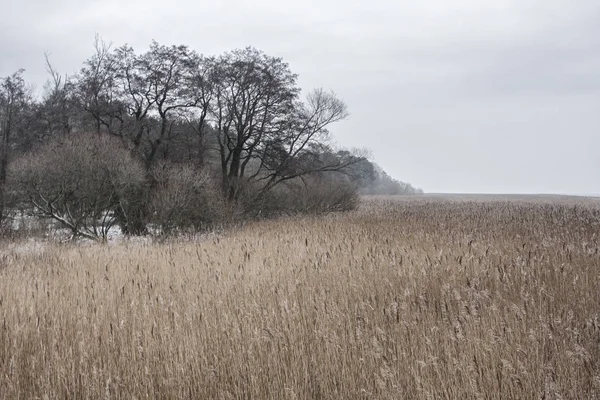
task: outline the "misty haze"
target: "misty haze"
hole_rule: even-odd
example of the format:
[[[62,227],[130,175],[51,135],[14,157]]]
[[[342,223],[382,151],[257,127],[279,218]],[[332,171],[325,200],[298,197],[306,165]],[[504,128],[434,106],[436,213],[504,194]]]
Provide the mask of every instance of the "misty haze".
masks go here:
[[[600,2],[588,0],[498,0],[492,4],[473,0],[276,2],[271,0],[202,2],[26,0],[4,5],[0,33],[0,398],[381,399],[584,399],[600,397],[600,152]]]

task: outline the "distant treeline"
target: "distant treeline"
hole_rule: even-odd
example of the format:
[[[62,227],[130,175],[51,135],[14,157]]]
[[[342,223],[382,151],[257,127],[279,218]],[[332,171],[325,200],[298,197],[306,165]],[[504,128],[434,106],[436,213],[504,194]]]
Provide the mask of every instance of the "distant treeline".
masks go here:
[[[20,71],[0,80],[0,220],[6,224],[17,212],[52,220],[71,231],[73,237],[103,238],[117,225],[124,234],[145,234],[150,228],[163,233],[184,229],[203,229],[233,220],[297,213],[320,213],[353,209],[357,204],[359,194],[413,194],[421,191],[391,178],[361,152],[336,149],[330,140],[329,126],[348,117],[347,106],[333,93],[318,88],[302,98],[296,76],[281,58],[271,57],[253,48],[230,51],[219,56],[202,56],[185,46],[163,46],[153,41],[148,51],[140,54],[128,46],[114,47],[96,39],[94,54],[85,61],[79,73],[68,76],[59,74],[46,59],[50,78],[41,97],[34,96]]]
[[[360,193],[368,195],[409,195],[422,194],[424,193],[422,189],[413,187],[411,184],[397,180],[388,175],[383,169],[376,164],[374,164],[373,180],[366,186],[360,189]]]

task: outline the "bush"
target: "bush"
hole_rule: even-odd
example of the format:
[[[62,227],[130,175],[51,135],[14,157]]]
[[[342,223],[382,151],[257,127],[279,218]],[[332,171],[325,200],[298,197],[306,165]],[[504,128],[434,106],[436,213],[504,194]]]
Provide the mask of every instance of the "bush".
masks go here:
[[[358,189],[356,185],[339,177],[330,176],[306,178],[282,184],[265,193],[255,190],[250,187],[245,187],[243,193],[243,205],[246,215],[269,217],[280,215],[303,214],[319,214],[348,211],[355,209],[359,203]]]
[[[178,164],[160,164],[151,171],[156,185],[151,196],[150,206],[151,222],[159,228],[161,233],[168,234],[178,229],[184,229],[197,231],[209,229],[228,218],[228,205],[224,200],[218,186],[214,184],[209,174],[190,165]]]
[[[105,239],[113,226],[125,219],[139,200],[139,195],[146,190],[146,176],[144,168],[116,138],[85,134],[80,134],[54,138],[42,147],[15,160],[9,167],[8,185],[10,193],[24,209],[41,218],[51,218],[70,231],[72,238],[83,237],[96,239],[101,238]]]

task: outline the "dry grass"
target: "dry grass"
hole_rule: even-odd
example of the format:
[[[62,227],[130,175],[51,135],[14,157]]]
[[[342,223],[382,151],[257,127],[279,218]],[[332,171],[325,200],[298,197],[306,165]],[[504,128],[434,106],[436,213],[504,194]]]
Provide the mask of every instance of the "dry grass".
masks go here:
[[[11,252],[3,256],[0,277],[0,398],[123,398],[308,399],[375,398],[379,399],[422,398],[476,399],[543,398],[587,399],[600,397],[600,208],[594,200],[526,199],[472,201],[424,198],[413,200],[371,199],[360,212],[323,219],[309,218],[257,223],[223,238],[197,243],[54,246],[29,254]]]

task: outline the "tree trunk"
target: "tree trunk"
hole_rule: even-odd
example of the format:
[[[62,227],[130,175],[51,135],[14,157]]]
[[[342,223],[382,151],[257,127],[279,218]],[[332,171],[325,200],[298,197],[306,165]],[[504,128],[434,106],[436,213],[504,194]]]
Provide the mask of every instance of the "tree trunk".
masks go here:
[[[148,208],[148,192],[144,190],[131,195],[129,199],[118,198],[117,200],[119,205],[114,211],[117,222],[123,234],[127,236],[139,236],[146,235],[148,232],[147,226]]]
[[[128,236],[139,236],[146,235],[148,231],[146,224],[147,207],[145,202],[136,207],[131,207],[127,210],[125,210],[121,207],[117,207],[115,211],[115,217],[123,235]]]
[[[6,121],[4,124],[0,124],[1,133],[0,152],[0,223],[4,222],[5,214],[5,189],[7,173],[8,159],[8,149],[10,133],[12,122],[12,111],[9,106],[7,112]]]
[[[233,202],[237,200],[238,196],[239,182],[239,177],[241,162],[242,146],[238,146],[233,150],[232,157],[228,177],[228,197],[229,201]]]

